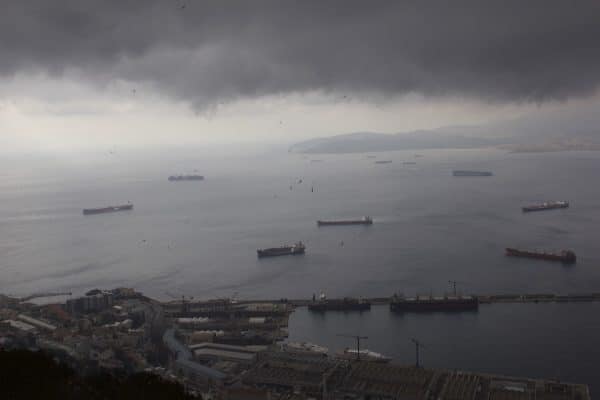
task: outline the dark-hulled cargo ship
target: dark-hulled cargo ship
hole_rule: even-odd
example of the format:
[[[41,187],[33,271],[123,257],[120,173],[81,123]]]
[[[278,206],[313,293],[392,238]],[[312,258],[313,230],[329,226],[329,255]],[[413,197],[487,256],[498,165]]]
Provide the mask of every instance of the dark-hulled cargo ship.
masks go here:
[[[170,181],[199,181],[204,180],[204,176],[200,175],[173,175],[168,177],[169,182]]]
[[[507,256],[521,257],[539,259],[553,261],[558,261],[562,262],[566,264],[572,264],[576,262],[576,256],[574,252],[570,250],[563,250],[559,253],[552,253],[535,251],[523,250],[512,248],[506,248],[505,250]]]
[[[305,253],[305,246],[302,242],[298,242],[293,245],[289,246],[283,246],[274,248],[258,249],[257,251],[257,255],[259,258],[268,257],[282,256],[289,255],[300,255]]]
[[[372,217],[366,216],[359,219],[341,220],[318,220],[317,223],[318,226],[341,225],[371,225],[373,222]]]
[[[479,306],[478,298],[474,296],[445,296],[441,297],[425,296],[419,296],[407,298],[403,296],[395,295],[391,298],[390,306],[390,310],[394,312],[454,312],[477,311]]]
[[[313,312],[338,311],[368,311],[371,307],[371,303],[362,299],[350,298],[347,297],[339,299],[328,299],[322,294],[320,298],[308,304],[308,309]]]
[[[493,176],[493,173],[489,171],[483,171],[463,170],[454,170],[453,172],[453,176],[460,177],[474,177]]]
[[[132,210],[133,208],[133,204],[127,204],[125,205],[111,206],[99,208],[83,209],[83,215],[90,215],[107,213]]]
[[[545,210],[558,209],[569,208],[569,202],[565,201],[554,201],[552,202],[545,202],[528,206],[522,207],[522,211],[525,212],[541,211]]]

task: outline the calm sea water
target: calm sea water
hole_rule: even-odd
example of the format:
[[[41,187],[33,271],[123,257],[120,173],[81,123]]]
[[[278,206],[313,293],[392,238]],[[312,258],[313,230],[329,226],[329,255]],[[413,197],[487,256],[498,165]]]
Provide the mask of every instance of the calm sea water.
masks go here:
[[[421,158],[414,158],[415,151],[379,154],[377,159],[391,159],[394,163],[379,165],[363,154],[304,156],[280,151],[214,150],[192,149],[145,153],[117,149],[94,154],[52,158],[0,158],[0,291],[16,295],[49,290],[70,290],[77,294],[94,287],[132,286],[151,296],[165,299],[183,294],[203,298],[238,294],[242,298],[307,298],[322,291],[331,296],[388,296],[395,292],[440,294],[449,290],[448,280],[459,280],[459,290],[470,293],[569,292],[600,291],[600,255],[598,244],[600,213],[600,186],[596,185],[600,162],[600,152],[530,154],[511,154],[496,150],[463,150],[419,151]],[[504,372],[511,365],[523,365],[523,375],[543,376],[554,375],[587,381],[590,375],[565,372],[599,359],[589,348],[600,334],[595,306],[495,306],[474,316],[438,316],[390,320],[385,311],[374,311],[368,324],[394,340],[379,350],[406,359],[408,349],[402,323],[425,323],[421,336],[445,334],[451,350],[431,349],[423,357],[432,357],[431,365]],[[503,257],[505,246],[547,249],[573,248],[579,257],[575,266]],[[554,372],[530,363],[539,353],[528,352],[530,340],[520,339],[534,328],[541,343],[561,337],[565,347],[544,346],[546,362],[565,360],[567,352],[579,354],[578,361]],[[307,244],[307,255],[257,260],[255,249],[299,241]],[[569,199],[571,209],[522,215],[519,207],[534,201]],[[316,219],[353,217],[372,215],[375,225],[317,228]],[[136,208],[130,212],[83,217],[80,209],[132,201]],[[323,322],[297,314],[291,319],[299,336],[314,338]],[[478,169],[494,171],[494,177],[452,178],[452,169]],[[206,181],[170,183],[166,179],[169,174],[197,172],[206,175]],[[447,353],[475,341],[478,354],[470,356]],[[545,340],[538,326],[547,326]],[[347,322],[354,325],[356,316],[348,316]],[[403,165],[402,161],[416,161],[417,165]],[[533,317],[545,321],[532,326]],[[341,325],[336,330],[355,330]]]
[[[329,348],[331,353],[347,347],[357,347],[354,339],[336,336],[340,334],[364,335],[369,337],[361,343],[361,347],[380,352],[394,358],[395,362],[407,365],[415,365],[415,347],[411,339],[416,338],[425,345],[420,351],[420,362],[426,367],[483,372],[505,375],[544,378],[556,378],[566,382],[589,383],[592,394],[600,392],[600,372],[597,367],[600,356],[598,337],[600,330],[600,303],[588,303],[584,304],[504,304],[482,305],[479,312],[455,314],[440,313],[416,315],[405,315],[391,314],[387,306],[374,306],[370,312],[358,313],[330,313],[325,316],[312,314],[305,308],[296,310],[290,324],[290,340],[318,343]]]

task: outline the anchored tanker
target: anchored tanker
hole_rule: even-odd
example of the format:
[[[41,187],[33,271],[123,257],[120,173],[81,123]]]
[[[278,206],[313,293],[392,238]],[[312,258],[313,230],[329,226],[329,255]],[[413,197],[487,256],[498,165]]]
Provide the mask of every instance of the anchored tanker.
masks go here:
[[[453,176],[460,177],[481,176],[492,176],[493,174],[492,172],[486,171],[481,171],[461,170],[454,170],[453,172]]]
[[[99,208],[83,209],[83,214],[85,215],[89,215],[106,213],[131,210],[133,209],[133,204],[125,204],[127,205],[111,206]]]
[[[305,253],[305,246],[301,241],[291,246],[283,246],[275,248],[257,249],[257,254],[258,258],[279,256],[292,255],[299,255]]]
[[[171,181],[197,181],[204,180],[204,176],[200,175],[172,175],[174,176],[169,176],[168,180]]]
[[[538,204],[522,207],[522,211],[527,212],[547,210],[556,209],[569,208],[569,202],[565,201],[554,201],[552,202],[545,202]]]
[[[359,219],[341,220],[318,220],[317,222],[318,226],[337,225],[371,225],[373,222],[372,217],[366,216]]]
[[[516,248],[506,248],[505,250],[507,256],[521,257],[530,258],[540,259],[554,261],[559,261],[567,264],[571,264],[576,262],[576,256],[574,252],[570,250],[563,250],[559,253],[552,253],[533,251],[514,249]]]
[[[473,296],[445,296],[441,297],[425,296],[420,296],[409,298],[402,296],[394,295],[390,303],[390,310],[396,312],[452,312],[473,311],[478,309],[479,303],[478,298]]]

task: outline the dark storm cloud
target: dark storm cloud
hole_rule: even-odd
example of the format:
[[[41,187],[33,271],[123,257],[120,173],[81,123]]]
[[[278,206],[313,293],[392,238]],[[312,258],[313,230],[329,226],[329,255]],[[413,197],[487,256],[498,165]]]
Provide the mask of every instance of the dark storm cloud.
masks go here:
[[[530,1],[328,1],[283,1],[115,0],[24,0],[4,3],[0,15],[0,75],[39,70],[53,74],[73,73],[85,80],[102,83],[118,79],[150,83],[169,95],[203,106],[236,98],[321,89],[328,92],[391,95],[414,92],[435,96],[458,95],[493,101],[541,101],[589,94],[596,90],[600,81],[600,1]]]

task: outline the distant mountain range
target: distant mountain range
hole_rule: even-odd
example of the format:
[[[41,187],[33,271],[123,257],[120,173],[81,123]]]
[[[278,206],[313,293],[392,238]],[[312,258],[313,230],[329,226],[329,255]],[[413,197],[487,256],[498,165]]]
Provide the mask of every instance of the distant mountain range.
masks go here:
[[[447,131],[459,128],[444,128],[439,130],[425,131],[416,131],[407,133],[389,134],[362,132],[338,135],[333,137],[312,139],[295,144],[290,147],[290,152],[299,153],[346,153],[369,152],[417,149],[454,148],[475,148],[493,146],[509,143],[501,139],[476,137],[454,134]]]
[[[358,132],[308,140],[294,144],[288,150],[294,153],[356,153],[402,150],[437,149],[460,149],[490,147],[499,147],[516,152],[542,152],[572,150],[600,150],[600,121],[597,114],[592,118],[587,115],[581,115],[538,117],[527,117],[480,126],[456,126],[391,134],[368,132]]]

